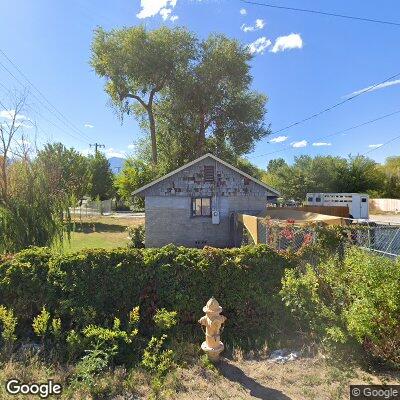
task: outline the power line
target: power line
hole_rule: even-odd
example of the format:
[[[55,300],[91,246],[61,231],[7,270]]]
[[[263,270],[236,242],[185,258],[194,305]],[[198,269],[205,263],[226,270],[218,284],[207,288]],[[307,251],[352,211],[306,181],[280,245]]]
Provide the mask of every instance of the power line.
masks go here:
[[[320,137],[315,138],[314,141],[322,140],[325,139],[342,134],[349,131],[365,126],[378,121],[389,117],[400,113],[400,110],[398,110],[393,112],[376,118],[345,129],[336,132],[331,134]],[[269,155],[278,153],[289,149],[293,149],[292,145],[288,145],[283,148],[263,154],[259,155],[252,156],[252,158],[255,158]]]
[[[82,138],[74,135],[70,132],[61,127],[51,120],[50,120],[42,115],[39,111],[35,110],[35,113],[37,113],[39,117],[43,119],[47,122],[54,126],[57,129],[63,132],[74,139],[82,141]],[[1,86],[7,91],[9,91],[8,90],[5,85],[4,86],[1,82],[0,85]],[[36,97],[33,93],[32,95],[36,98]],[[83,140],[88,143],[90,142],[88,141],[87,141]],[[23,86],[23,84],[19,82],[22,86]],[[0,65],[2,65],[1,63],[0,61]]]
[[[306,9],[297,8],[284,6],[280,6],[273,4],[256,2],[247,0],[241,0],[241,2],[252,5],[262,6],[264,7],[280,9],[299,12],[323,15],[347,19],[360,21],[365,22],[382,24],[396,26],[400,26],[399,22],[374,19],[342,14],[335,13],[316,10]]]
[[[371,149],[363,154],[364,156],[372,152],[381,148],[394,141],[398,139],[400,139],[400,135],[398,135],[391,139],[376,147]]]
[[[301,120],[292,123],[287,126],[277,130],[271,134],[276,134],[293,127],[301,124],[312,119],[317,117],[338,107],[364,94],[371,91],[380,85],[381,85],[400,76],[400,72],[380,82],[368,87],[365,89],[351,96],[340,102],[326,108]]]
[[[32,93],[32,96],[40,102],[45,109],[51,113],[62,123],[69,129],[73,130],[80,136],[89,142],[92,140],[89,136],[85,134],[78,128],[74,125],[53,105],[36,86],[32,83],[15,63],[0,49],[0,51],[3,55],[14,67],[28,83],[42,98],[47,102],[54,111],[52,111],[49,108],[39,97]],[[5,70],[23,87],[26,86],[0,61],[0,66]],[[53,114],[55,110],[57,114]]]
[[[28,83],[32,88],[36,90],[39,94],[51,107],[55,112],[63,118],[66,122],[62,122],[65,124],[68,124],[70,129],[74,129],[76,132],[89,140],[91,140],[89,136],[88,136],[84,133],[65,117],[65,115],[60,112],[46,97],[29,79],[16,64],[16,63],[12,61],[2,49],[0,49],[0,52],[8,61],[20,74]]]

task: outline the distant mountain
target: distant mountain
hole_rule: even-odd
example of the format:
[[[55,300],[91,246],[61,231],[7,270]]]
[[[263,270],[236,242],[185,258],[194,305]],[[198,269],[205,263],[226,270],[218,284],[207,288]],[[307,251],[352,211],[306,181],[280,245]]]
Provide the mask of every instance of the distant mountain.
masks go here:
[[[118,174],[122,169],[125,162],[125,160],[124,158],[116,157],[112,157],[108,159],[110,166],[111,169],[114,174]]]

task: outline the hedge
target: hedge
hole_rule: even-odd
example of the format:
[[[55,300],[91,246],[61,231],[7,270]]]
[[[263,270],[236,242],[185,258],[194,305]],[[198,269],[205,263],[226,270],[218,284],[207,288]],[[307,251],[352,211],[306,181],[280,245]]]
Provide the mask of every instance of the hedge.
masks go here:
[[[248,338],[253,331],[262,332],[266,335],[280,332],[292,320],[279,295],[285,269],[292,266],[291,257],[278,253],[265,245],[249,246],[236,249],[217,249],[207,247],[201,250],[169,245],[160,249],[142,249],[88,250],[66,255],[57,255],[44,248],[31,248],[18,253],[11,259],[4,260],[0,265],[0,303],[13,310],[18,319],[18,336],[22,338],[32,336],[32,320],[45,306],[54,318],[61,318],[63,330],[80,330],[89,324],[110,325],[116,316],[124,321],[132,307],[140,305],[141,323],[144,328],[157,309],[164,308],[177,311],[181,327],[196,324],[208,299],[213,296],[220,302],[228,319],[226,334],[233,336],[238,340]]]

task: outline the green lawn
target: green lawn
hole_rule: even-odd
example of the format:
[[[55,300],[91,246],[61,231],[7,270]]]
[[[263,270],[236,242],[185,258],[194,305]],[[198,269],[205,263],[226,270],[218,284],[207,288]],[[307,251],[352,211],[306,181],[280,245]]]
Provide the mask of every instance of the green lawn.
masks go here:
[[[144,221],[140,219],[133,219],[105,217],[92,218],[83,219],[82,221],[75,221],[75,230],[71,233],[70,242],[65,238],[64,245],[64,252],[73,252],[89,248],[99,248],[110,249],[118,247],[124,247],[127,245],[128,241],[126,229],[129,226],[136,226],[144,223]]]

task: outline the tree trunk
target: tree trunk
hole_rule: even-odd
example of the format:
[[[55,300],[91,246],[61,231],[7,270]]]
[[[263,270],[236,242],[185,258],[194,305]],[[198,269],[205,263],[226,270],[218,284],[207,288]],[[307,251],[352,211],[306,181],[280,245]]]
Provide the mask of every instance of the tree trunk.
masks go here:
[[[156,132],[156,127],[154,115],[152,109],[151,105],[147,110],[148,114],[150,129],[151,140],[152,154],[152,161],[154,165],[157,165],[158,161],[157,149]]]
[[[8,192],[8,188],[7,169],[7,159],[5,155],[3,156],[2,165],[2,192],[3,202],[5,203],[7,202]]]
[[[202,156],[204,152],[205,142],[205,133],[206,129],[205,124],[205,118],[204,114],[201,114],[200,119],[200,123],[198,139],[198,143],[197,154],[198,156]]]

